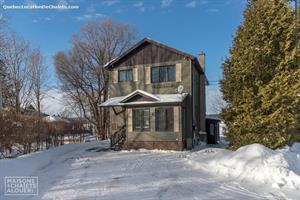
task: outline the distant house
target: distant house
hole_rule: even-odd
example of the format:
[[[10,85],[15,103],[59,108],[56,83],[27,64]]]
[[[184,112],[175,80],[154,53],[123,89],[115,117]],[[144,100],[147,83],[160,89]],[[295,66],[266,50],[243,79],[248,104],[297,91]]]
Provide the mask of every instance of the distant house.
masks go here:
[[[60,124],[63,128],[63,144],[67,144],[71,142],[79,142],[83,141],[86,136],[94,135],[92,134],[95,133],[95,129],[94,125],[90,123],[87,119],[83,118],[74,117],[72,118],[64,118],[59,115],[53,115],[51,116],[47,116],[42,119],[45,121],[56,125]]]
[[[78,117],[75,117],[71,118],[66,118],[66,119],[70,125],[70,129],[73,130],[82,130],[82,132],[87,133],[95,133],[95,126],[88,121],[87,119]]]
[[[95,133],[95,126],[88,121],[87,119],[83,118],[76,117],[70,118],[64,118],[59,115],[55,115],[55,114],[51,116],[47,116],[43,118],[45,120],[43,121],[52,122],[62,122],[66,124],[66,130],[71,133]]]
[[[205,112],[205,88],[207,81],[204,71],[204,65],[205,53],[201,54],[199,60],[194,56],[165,45],[147,38],[145,38],[136,44],[122,55],[113,60],[104,66],[109,73],[110,83],[110,98],[99,106],[110,107],[111,125],[110,133],[112,147],[116,147],[125,149],[140,148],[155,149],[153,148],[179,150],[190,149],[199,141],[206,141]]]
[[[34,106],[30,104],[30,105],[23,107],[22,106],[20,110],[21,114],[29,116],[39,115],[38,111],[36,110]],[[44,117],[48,116],[48,115],[44,113],[40,113],[41,116]]]

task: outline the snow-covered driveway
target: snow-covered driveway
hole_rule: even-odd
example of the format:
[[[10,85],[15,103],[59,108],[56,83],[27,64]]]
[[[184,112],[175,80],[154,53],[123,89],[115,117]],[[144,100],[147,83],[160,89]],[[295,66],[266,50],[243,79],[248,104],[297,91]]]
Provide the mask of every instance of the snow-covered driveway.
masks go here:
[[[198,199],[286,199],[289,197],[294,198],[296,194],[294,190],[288,196],[286,191],[274,188],[265,184],[251,183],[231,178],[214,175],[206,171],[194,166],[190,162],[193,157],[193,152],[148,151],[147,150],[133,151],[120,151],[120,152],[105,150],[107,147],[107,142],[94,142],[82,144],[71,144],[44,152],[38,153],[13,160],[8,160],[0,161],[0,199],[61,199],[65,200],[72,199],[96,199],[105,200],[120,199],[124,200],[147,199],[185,199],[189,200]],[[3,196],[3,176],[22,176],[30,175],[39,177],[39,196]],[[214,156],[213,149],[210,151],[204,151],[200,153],[205,157],[210,155]]]

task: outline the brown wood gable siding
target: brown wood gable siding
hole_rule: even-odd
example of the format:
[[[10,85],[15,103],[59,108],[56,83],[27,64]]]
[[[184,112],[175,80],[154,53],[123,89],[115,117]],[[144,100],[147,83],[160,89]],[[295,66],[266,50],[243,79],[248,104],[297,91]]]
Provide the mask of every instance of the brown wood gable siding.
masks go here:
[[[148,97],[146,97],[138,94],[136,95],[124,102],[125,103],[133,102],[144,101],[156,101],[152,98]]]
[[[161,47],[153,44],[145,43],[144,44],[137,48],[133,51],[121,59],[116,63],[113,65],[116,67],[132,66],[139,65],[156,63],[160,63],[172,61],[176,61],[184,59],[184,56],[177,53],[171,51],[166,48]]]

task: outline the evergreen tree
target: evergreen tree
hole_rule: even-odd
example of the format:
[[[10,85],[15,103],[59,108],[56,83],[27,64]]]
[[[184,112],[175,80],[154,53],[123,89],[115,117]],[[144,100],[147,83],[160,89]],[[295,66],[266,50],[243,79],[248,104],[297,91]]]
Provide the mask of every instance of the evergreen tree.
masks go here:
[[[241,146],[253,143],[260,143],[271,148],[276,148],[287,143],[292,139],[291,134],[296,132],[297,114],[299,110],[300,77],[299,52],[295,52],[297,43],[295,35],[300,33],[295,28],[296,22],[295,15],[289,2],[285,0],[250,0],[244,14],[244,23],[239,27],[230,52],[230,56],[223,64],[223,70],[224,78],[221,82],[221,89],[224,99],[227,103],[227,107],[222,110],[222,115],[229,130],[228,137],[231,143],[231,148],[235,149]]]

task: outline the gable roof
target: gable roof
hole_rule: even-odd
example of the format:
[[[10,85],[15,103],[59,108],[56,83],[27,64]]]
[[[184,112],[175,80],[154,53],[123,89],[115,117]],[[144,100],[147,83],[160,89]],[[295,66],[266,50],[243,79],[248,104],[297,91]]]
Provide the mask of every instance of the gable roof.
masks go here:
[[[131,99],[137,95],[140,95],[144,97],[147,97],[155,101],[159,101],[160,99],[154,95],[151,94],[147,92],[140,90],[135,90],[135,91],[124,97],[120,103],[125,103],[129,101]]]
[[[180,103],[184,101],[188,94],[187,93],[179,94],[156,94],[154,95],[141,90],[137,90],[126,96],[123,96],[110,98],[106,101],[101,104],[100,107],[107,107],[124,106],[128,106],[149,105],[154,105],[174,103]],[[147,95],[145,96],[151,98],[151,100],[138,101],[128,102],[128,100],[129,100],[135,96],[136,95]]]
[[[201,68],[199,63],[196,57],[192,55],[181,51],[174,48],[168,46],[159,42],[152,40],[148,38],[145,38],[143,39],[134,45],[125,52],[119,56],[113,59],[104,65],[104,68],[109,69],[114,67],[118,62],[119,61],[127,55],[129,54],[142,45],[146,43],[155,45],[168,50],[177,54],[181,55],[190,59],[197,62],[200,68]]]

